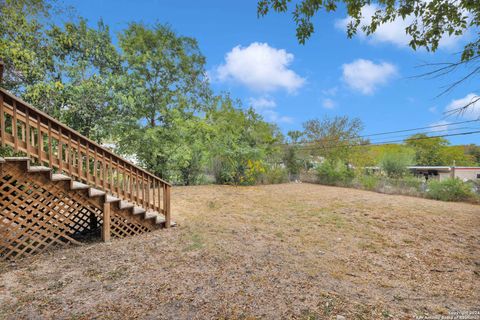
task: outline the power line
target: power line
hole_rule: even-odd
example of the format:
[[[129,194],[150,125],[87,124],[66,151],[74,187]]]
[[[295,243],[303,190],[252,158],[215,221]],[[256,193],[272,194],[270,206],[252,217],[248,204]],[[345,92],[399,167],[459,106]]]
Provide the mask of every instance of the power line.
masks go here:
[[[465,126],[467,127],[448,128],[440,130],[431,131],[417,132],[414,134],[425,134],[445,132],[457,131],[461,130],[472,129],[480,129],[480,127],[474,126],[475,127],[469,126]],[[388,139],[410,137],[413,135],[411,134],[408,134],[404,135],[389,136]],[[371,141],[370,141],[370,143],[376,143]]]
[[[388,132],[371,134],[367,135],[363,135],[362,137],[367,137],[383,135],[391,134],[396,133],[408,132],[420,130],[435,128],[453,125],[462,124],[480,121],[480,119],[476,119],[474,120],[470,120],[458,122],[442,124],[433,125],[424,127],[410,129],[400,130]]]
[[[410,132],[420,130],[437,128],[440,127],[451,126],[468,123],[476,122],[480,121],[480,117],[479,119],[471,120],[441,124],[415,128],[409,129],[398,130],[394,131],[386,132],[375,133],[366,135],[362,135],[357,137],[350,137],[348,138],[352,138],[361,139],[376,136],[393,134],[395,133]],[[322,142],[335,141],[337,141],[337,139],[323,139]],[[421,133],[425,134],[431,132],[419,132],[415,134],[421,134]],[[447,131],[445,130],[439,130],[442,131]],[[281,144],[284,145],[289,145],[287,144]],[[451,129],[449,130],[453,130],[455,129]]]
[[[315,145],[307,146],[303,146],[303,150],[327,149],[343,147],[352,147],[369,146],[382,145],[401,142],[404,142],[404,140],[394,140],[390,141],[385,141],[374,143],[349,144],[337,145],[321,146]],[[420,140],[424,140],[436,138],[455,136],[459,136],[475,134],[480,133],[480,130],[476,131],[472,131],[453,134],[447,134],[431,136],[419,137],[413,138],[407,139],[411,141]]]

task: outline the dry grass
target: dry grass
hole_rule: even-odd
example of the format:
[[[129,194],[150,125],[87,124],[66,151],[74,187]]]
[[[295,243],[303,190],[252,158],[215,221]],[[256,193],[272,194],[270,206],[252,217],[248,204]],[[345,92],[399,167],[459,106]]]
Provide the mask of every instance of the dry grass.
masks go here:
[[[335,319],[337,315],[343,315],[348,319],[410,318],[417,314],[446,314],[451,310],[468,310],[478,306],[480,299],[480,207],[471,204],[442,202],[410,197],[386,195],[357,190],[304,184],[247,187],[209,186],[173,188],[173,213],[179,227],[108,244],[96,243],[54,252],[10,264],[0,265],[0,318],[42,318],[87,319],[96,318],[199,319],[220,318],[247,319],[260,318]]]

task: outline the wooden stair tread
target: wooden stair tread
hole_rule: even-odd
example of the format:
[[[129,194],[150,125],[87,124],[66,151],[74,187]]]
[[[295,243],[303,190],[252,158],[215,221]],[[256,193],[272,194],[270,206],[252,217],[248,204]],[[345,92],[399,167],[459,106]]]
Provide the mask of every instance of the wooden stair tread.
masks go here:
[[[72,190],[79,190],[91,188],[89,186],[83,183],[76,181],[72,181]]]
[[[31,173],[40,172],[50,172],[52,169],[48,167],[44,166],[31,166],[28,168],[28,172],[33,172]]]
[[[3,159],[6,161],[30,161],[30,158],[26,157],[4,157]]]
[[[142,214],[146,212],[146,210],[140,207],[135,206],[133,210],[133,214],[138,215],[138,214]]]
[[[108,203],[120,201],[120,199],[116,197],[110,195],[106,195],[106,202],[108,202]]]
[[[90,188],[89,191],[89,196],[92,197],[104,196],[107,193],[103,191],[95,188]]]
[[[71,180],[71,177],[63,174],[55,173],[51,175],[51,180],[54,181],[66,181]]]
[[[120,209],[127,209],[134,208],[134,204],[131,203],[127,201],[122,200],[121,202],[120,200],[120,206],[119,204]]]

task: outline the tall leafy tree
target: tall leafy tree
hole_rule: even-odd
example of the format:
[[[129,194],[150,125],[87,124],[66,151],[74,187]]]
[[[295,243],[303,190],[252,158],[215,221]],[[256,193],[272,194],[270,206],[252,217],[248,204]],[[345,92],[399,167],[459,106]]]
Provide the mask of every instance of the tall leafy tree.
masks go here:
[[[43,79],[47,70],[53,67],[52,51],[50,50],[49,43],[45,34],[47,27],[44,21],[51,16],[52,3],[41,0],[1,0],[0,5],[0,58],[5,62],[5,67],[2,87],[3,87],[17,94],[21,94],[24,88],[37,82]]]
[[[72,16],[64,25],[54,25],[52,16],[63,12],[53,0],[0,0],[0,56],[5,62],[6,69],[2,86],[12,91],[37,107],[64,122],[81,133],[99,141],[109,134],[109,129],[116,109],[113,99],[115,77],[121,70],[121,66],[118,51],[112,43],[108,27],[101,21],[94,27],[89,27],[86,20]]]
[[[44,78],[25,88],[24,98],[53,116],[58,118],[77,131],[95,140],[100,141],[110,135],[110,128],[115,124],[117,108],[115,98],[116,84],[122,72],[120,56],[116,48],[112,43],[109,29],[102,21],[98,22],[96,28],[89,27],[86,20],[80,18],[78,22],[68,22],[61,26],[53,26],[46,32],[53,61],[53,67],[45,74]]]
[[[365,142],[360,138],[360,133],[363,128],[363,125],[360,119],[356,118],[351,119],[346,116],[337,116],[332,118],[326,117],[322,119],[315,119],[307,121],[303,124],[304,130],[304,141],[312,150],[312,154],[321,156],[333,162],[340,160],[340,161],[349,162],[352,154],[352,145],[356,145]]]
[[[125,61],[126,73],[122,81],[123,85],[121,106],[122,122],[118,133],[120,150],[125,153],[135,154],[140,162],[156,174],[188,184],[195,180],[193,176],[202,161],[203,155],[201,146],[203,128],[199,117],[208,107],[210,91],[205,71],[205,59],[201,52],[195,39],[178,35],[169,26],[158,24],[151,26],[138,23],[133,23],[119,35],[119,44]]]
[[[207,123],[213,128],[211,143],[209,147],[213,169],[217,183],[246,184],[254,183],[255,179],[254,175],[259,174],[264,168],[264,162],[268,159],[272,161],[279,152],[278,145],[282,138],[278,130],[275,126],[264,121],[260,115],[255,112],[252,108],[246,110],[241,107],[240,101],[234,101],[229,96],[217,97],[215,107],[207,113]]]
[[[425,134],[415,134],[408,138],[405,142],[405,144],[413,149],[415,153],[415,163],[418,165],[434,166],[439,165],[445,165],[442,159],[441,155],[442,149],[450,143],[447,140],[441,137],[429,137]]]

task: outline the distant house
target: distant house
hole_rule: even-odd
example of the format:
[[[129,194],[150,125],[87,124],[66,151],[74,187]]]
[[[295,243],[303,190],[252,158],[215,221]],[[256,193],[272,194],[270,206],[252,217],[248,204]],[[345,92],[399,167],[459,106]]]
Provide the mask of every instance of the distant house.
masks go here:
[[[452,166],[409,166],[410,171],[417,176],[422,176],[426,178],[426,179],[431,178],[442,180],[455,177],[460,179],[464,181],[473,180],[480,180],[480,167],[474,167]]]
[[[473,180],[480,180],[480,167],[451,166],[409,166],[408,169],[416,176],[421,177],[425,177],[425,179],[434,179],[443,180],[454,177],[460,179],[464,181]],[[378,167],[367,167],[365,168],[367,171],[374,172],[378,171],[381,169]]]

